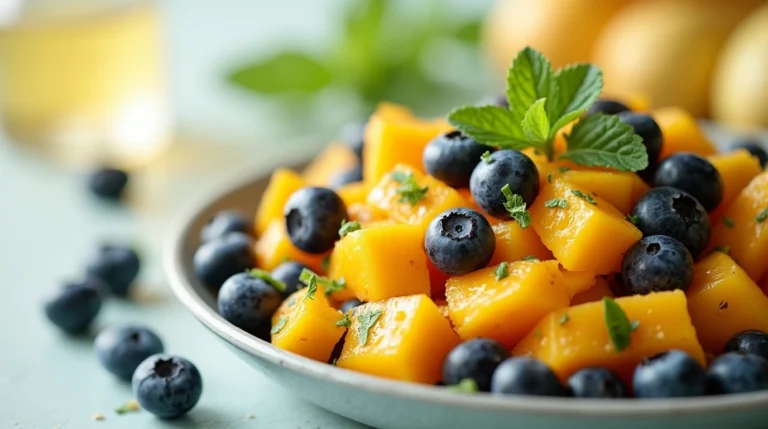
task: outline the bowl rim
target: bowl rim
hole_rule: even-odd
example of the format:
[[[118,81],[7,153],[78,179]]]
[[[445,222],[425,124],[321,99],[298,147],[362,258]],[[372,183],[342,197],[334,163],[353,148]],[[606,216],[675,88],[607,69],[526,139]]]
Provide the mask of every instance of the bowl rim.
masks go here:
[[[768,407],[768,391],[751,393],[688,398],[652,399],[591,400],[580,398],[537,397],[518,395],[503,396],[480,392],[470,395],[462,395],[431,386],[388,379],[344,369],[303,357],[280,349],[234,326],[218,314],[196,291],[184,268],[184,245],[189,234],[198,234],[191,228],[203,214],[214,206],[225,196],[233,194],[257,182],[268,178],[270,171],[258,174],[247,174],[220,188],[226,191],[204,194],[173,218],[163,250],[163,267],[173,292],[185,307],[208,329],[237,348],[270,363],[325,383],[330,382],[349,388],[442,406],[470,408],[474,411],[504,413],[520,413],[542,415],[557,415],[563,417],[652,417],[735,411]]]

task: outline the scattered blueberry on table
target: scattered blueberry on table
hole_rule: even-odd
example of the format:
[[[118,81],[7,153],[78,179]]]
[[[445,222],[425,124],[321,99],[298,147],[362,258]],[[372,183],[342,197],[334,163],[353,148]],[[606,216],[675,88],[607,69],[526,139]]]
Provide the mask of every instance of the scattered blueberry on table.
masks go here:
[[[106,328],[97,335],[94,345],[98,358],[103,367],[115,375],[126,380],[130,380],[135,370],[141,362],[150,356],[164,352],[164,346],[160,338],[151,330],[145,326],[135,325],[126,325]]]
[[[86,279],[82,281],[67,283],[53,295],[44,302],[44,311],[49,320],[55,325],[69,334],[77,334],[85,332],[98,314],[102,305],[102,293],[106,287],[99,279]]]
[[[99,278],[108,286],[110,292],[118,296],[126,296],[139,273],[141,264],[137,252],[132,248],[126,245],[109,243],[99,246],[91,256],[86,265],[86,271],[88,276]]]
[[[129,181],[129,176],[127,172],[116,168],[104,167],[92,172],[89,176],[87,182],[89,190],[98,197],[108,200],[116,200],[120,199]]]
[[[186,359],[174,355],[164,354],[156,354],[145,359],[136,369],[132,377],[132,389],[137,400],[143,409],[163,419],[171,419],[180,417],[188,412],[196,405],[202,394],[203,386],[203,381],[200,373],[195,365]]]

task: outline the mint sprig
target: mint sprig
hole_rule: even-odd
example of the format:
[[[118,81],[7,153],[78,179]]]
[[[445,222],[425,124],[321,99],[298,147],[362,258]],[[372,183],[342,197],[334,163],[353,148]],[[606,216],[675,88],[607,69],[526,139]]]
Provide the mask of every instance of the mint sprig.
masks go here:
[[[516,55],[508,72],[506,93],[510,109],[494,106],[470,106],[458,108],[448,115],[449,122],[458,129],[481,143],[500,148],[520,150],[529,147],[541,149],[551,159],[555,157],[553,143],[554,137],[561,128],[582,116],[597,99],[603,87],[602,73],[595,65],[577,63],[554,72],[550,63],[540,52],[528,47]],[[625,171],[640,171],[648,166],[647,152],[640,137],[635,134],[631,126],[624,124],[615,116],[596,114],[580,120],[566,138],[569,148],[557,157],[582,165],[607,167]]]
[[[527,228],[531,222],[531,217],[522,196],[513,193],[509,185],[502,186],[501,191],[506,200],[503,204],[512,219],[516,220],[522,229]]]

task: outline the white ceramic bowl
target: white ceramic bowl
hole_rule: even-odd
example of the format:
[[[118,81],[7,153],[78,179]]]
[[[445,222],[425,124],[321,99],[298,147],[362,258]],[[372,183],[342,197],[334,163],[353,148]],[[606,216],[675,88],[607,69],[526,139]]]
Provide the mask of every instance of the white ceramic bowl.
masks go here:
[[[176,223],[165,249],[165,267],[173,290],[182,303],[209,329],[231,347],[238,356],[285,388],[330,411],[381,429],[624,429],[652,428],[657,429],[719,429],[730,427],[735,429],[768,428],[768,392],[750,394],[683,399],[647,400],[585,400],[563,398],[508,396],[504,397],[487,394],[463,395],[451,393],[441,388],[395,381],[361,374],[311,360],[279,349],[237,328],[218,315],[214,297],[194,276],[192,266],[193,253],[199,244],[200,230],[212,215],[221,209],[236,209],[253,214],[268,181],[268,174],[244,179],[238,184],[208,198],[188,212]]]

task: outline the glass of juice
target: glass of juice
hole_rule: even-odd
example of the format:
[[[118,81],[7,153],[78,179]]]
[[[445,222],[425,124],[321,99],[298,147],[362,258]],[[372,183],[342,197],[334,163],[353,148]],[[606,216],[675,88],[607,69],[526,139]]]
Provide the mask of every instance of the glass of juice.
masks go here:
[[[163,60],[160,14],[156,3],[151,0],[1,0],[0,5],[0,118],[4,139],[41,152],[63,162],[78,165],[108,164],[128,168],[140,166],[154,159],[166,149],[171,140],[171,112]]]

